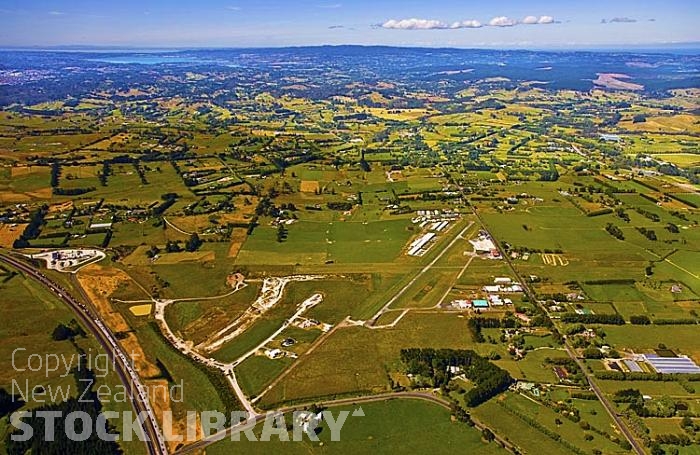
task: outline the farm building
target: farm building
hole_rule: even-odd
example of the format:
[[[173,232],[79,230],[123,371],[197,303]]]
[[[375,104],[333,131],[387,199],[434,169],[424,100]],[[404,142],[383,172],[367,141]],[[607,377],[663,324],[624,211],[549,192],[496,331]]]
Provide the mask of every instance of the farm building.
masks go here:
[[[488,308],[489,306],[488,301],[483,299],[477,299],[472,301],[472,304],[474,308]]]
[[[620,136],[613,134],[600,134],[600,139],[605,142],[620,142],[621,140]]]
[[[469,241],[473,246],[475,252],[480,253],[489,253],[496,249],[495,245],[490,237],[485,236],[475,240],[473,239]]]
[[[643,370],[636,361],[627,359],[626,358],[623,362],[630,372],[643,372]]]
[[[435,237],[435,233],[427,233],[413,241],[409,247],[408,255],[413,256],[422,256],[425,252],[424,247]]]
[[[645,354],[644,359],[653,367],[656,372],[664,374],[671,374],[675,373],[680,374],[696,374],[700,373],[700,368],[695,364],[693,360],[687,357],[663,357],[653,354]]]

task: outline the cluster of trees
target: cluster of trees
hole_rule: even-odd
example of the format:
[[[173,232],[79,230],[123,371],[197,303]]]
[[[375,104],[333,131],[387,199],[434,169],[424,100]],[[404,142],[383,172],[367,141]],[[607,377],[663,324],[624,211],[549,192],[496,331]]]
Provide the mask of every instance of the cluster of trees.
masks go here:
[[[352,209],[353,205],[351,202],[327,202],[327,207],[332,210],[343,211],[347,211]]]
[[[621,229],[617,226],[611,223],[608,223],[605,228],[608,233],[619,240],[624,240],[625,238],[623,233]]]
[[[542,181],[557,181],[559,178],[559,174],[557,170],[555,169],[548,169],[550,170],[546,170],[540,171],[540,175],[539,180]]]
[[[193,252],[198,250],[203,243],[201,239],[199,237],[197,233],[193,233],[190,237],[185,244],[185,251],[189,252]]]
[[[573,453],[580,455],[587,454],[583,450],[572,444],[562,437],[558,432],[551,429],[530,414],[523,411],[513,406],[508,405],[506,401],[496,400],[497,404],[502,407],[508,412],[516,416],[524,421],[532,427],[536,429],[541,433],[553,440],[557,441],[568,449]],[[561,421],[557,418],[555,421],[556,425],[561,425]]]
[[[280,211],[271,200],[269,197],[265,196],[260,199],[255,209],[255,215],[259,217],[260,216],[269,216],[274,218],[279,216]]]
[[[589,359],[601,359],[604,357],[602,351],[599,349],[593,346],[589,346],[589,347],[583,350],[582,353],[584,358]]]
[[[54,195],[71,196],[76,196],[89,193],[96,190],[96,187],[73,188],[66,188],[54,187],[52,191]]]
[[[650,240],[652,241],[656,241],[657,237],[654,231],[655,230],[647,229],[644,227],[636,227],[637,231],[639,232]]]
[[[635,211],[644,216],[652,221],[657,222],[659,222],[661,219],[659,215],[655,213],[650,212],[644,209],[637,207],[635,207]],[[656,201],[655,198],[654,201]]]
[[[697,319],[687,318],[679,318],[675,319],[656,319],[652,322],[656,325],[694,325],[698,323]]]
[[[640,417],[656,417],[667,418],[675,416],[679,408],[679,404],[669,397],[662,397],[658,399],[650,400],[645,400],[641,392],[637,389],[628,388],[619,390],[613,394],[613,401],[620,403],[628,403],[630,410]],[[687,408],[685,405],[680,406]]]
[[[108,160],[104,160],[102,170],[98,173],[98,177],[102,186],[107,186],[107,182],[108,176],[112,174],[110,161]]]
[[[660,434],[655,436],[654,440],[654,444],[652,444],[652,454],[666,454],[666,452],[658,446],[660,444],[678,446],[689,446],[697,443],[695,440],[695,442],[686,434]],[[673,446],[668,453],[671,454],[678,454],[679,450]],[[660,451],[655,451],[653,447],[657,447]]]
[[[163,202],[159,204],[152,209],[152,216],[160,216],[177,201],[178,194],[174,193],[167,193],[160,196]]]
[[[143,169],[138,160],[133,161],[133,166],[139,177],[143,185],[144,184],[145,185],[149,183],[145,177],[145,173]]]
[[[4,389],[0,387],[0,418],[4,418],[5,416],[9,415],[19,409],[24,405],[24,401],[18,396],[14,396],[9,393]]]
[[[179,241],[172,241],[168,240],[166,243],[165,248],[166,252],[171,253],[181,252],[182,248]]]
[[[616,216],[628,223],[630,222],[630,218],[623,208],[617,208],[615,211]]]
[[[700,381],[700,374],[665,374],[657,373],[635,372],[626,372],[614,370],[596,370],[595,373],[596,378],[622,381],[626,380],[633,381],[652,381],[671,382],[681,380],[689,382],[696,382]]]
[[[100,246],[103,248],[107,248],[111,240],[113,235],[113,231],[110,229],[108,230],[107,230],[104,238]]]
[[[651,324],[651,321],[649,317],[645,315],[631,315],[630,318],[630,322],[635,325],[647,325]]]
[[[283,242],[287,239],[288,233],[288,231],[284,223],[279,223],[277,226],[276,238],[279,243]]]
[[[507,316],[502,319],[496,318],[490,318],[482,317],[470,318],[467,323],[467,328],[472,337],[473,341],[480,343],[486,342],[481,330],[483,328],[515,328],[518,324],[517,320],[511,316]]]
[[[55,341],[73,340],[77,336],[83,337],[87,335],[83,328],[79,325],[75,319],[72,319],[67,326],[62,323],[58,324],[52,333],[52,339]]]
[[[618,325],[625,325],[625,320],[620,314],[588,314],[570,313],[566,313],[561,316],[561,321],[567,323],[599,324]]]
[[[28,453],[63,453],[70,454],[84,453],[119,454],[123,453],[117,442],[104,440],[98,436],[97,425],[97,419],[102,410],[102,405],[99,400],[96,392],[92,390],[95,382],[95,374],[88,366],[87,359],[84,352],[81,352],[80,365],[76,366],[72,371],[76,384],[78,393],[64,402],[49,404],[34,409],[34,414],[21,419],[34,429],[33,437],[26,441],[17,441],[12,439],[12,435],[20,431],[7,432],[5,446],[7,453],[13,455],[22,455]],[[67,417],[71,412],[85,412],[91,417],[92,427],[86,440],[72,440],[66,435]],[[38,411],[61,412],[60,417],[54,420],[54,429],[53,440],[47,440],[46,419],[42,416],[37,416]],[[107,427],[108,433],[116,433],[116,428],[108,422]]]
[[[60,171],[60,164],[58,161],[54,161],[51,165],[50,181],[51,187],[55,188],[58,187],[59,183],[61,169]]]
[[[148,258],[153,258],[157,256],[160,252],[162,250],[156,246],[151,246],[145,253]]]
[[[400,357],[406,368],[407,372],[429,380],[433,387],[446,387],[453,375],[451,367],[458,367],[467,378],[475,383],[475,387],[467,392],[464,397],[465,404],[470,407],[474,407],[488,400],[494,396],[506,390],[513,382],[513,378],[504,370],[493,364],[472,350],[432,349],[411,348],[401,350]]]
[[[18,239],[15,240],[13,244],[13,248],[25,248],[29,246],[29,241],[37,238],[39,235],[44,224],[44,219],[48,211],[48,205],[44,204],[43,206],[37,209],[31,214],[29,222],[25,229]]]

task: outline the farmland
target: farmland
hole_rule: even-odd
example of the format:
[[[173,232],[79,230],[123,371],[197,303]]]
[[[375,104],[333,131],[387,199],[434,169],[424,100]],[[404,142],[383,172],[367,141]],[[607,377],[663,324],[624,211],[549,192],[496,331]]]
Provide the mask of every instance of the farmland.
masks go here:
[[[209,453],[227,453],[239,447],[252,452],[446,452],[505,453],[502,445],[528,453],[631,453],[658,447],[690,454],[700,439],[697,374],[658,372],[652,359],[700,366],[700,166],[697,97],[681,87],[694,82],[658,63],[655,55],[595,54],[612,73],[630,73],[632,80],[615,88],[594,85],[598,71],[579,54],[508,52],[500,56],[521,66],[494,66],[488,53],[447,50],[438,58],[417,49],[413,60],[387,49],[375,60],[332,48],[304,50],[303,58],[291,51],[197,51],[167,63],[136,63],[90,54],[62,53],[67,74],[16,85],[12,96],[0,93],[0,249],[42,272],[76,295],[132,355],[146,386],[182,384],[182,396],[152,398],[156,414],[172,410],[177,430],[185,430],[187,411],[268,411],[344,399],[383,397],[363,405],[366,419],[349,425],[342,442],[331,442],[327,424],[322,422],[321,441],[285,445],[200,441]],[[55,326],[73,318],[49,290],[8,269],[0,269],[1,314],[15,323],[0,327],[0,362],[6,361],[20,341],[40,352],[73,353],[77,345],[50,339]],[[52,75],[56,64],[47,55],[19,53],[17,65],[34,62]],[[25,373],[31,384],[65,384],[72,379]],[[75,263],[75,253],[90,248],[105,253],[91,264]],[[693,56],[666,56],[679,67],[694,68]],[[414,393],[445,405],[386,397]],[[7,389],[14,376],[6,367],[0,386]],[[418,354],[450,359],[424,363]],[[123,450],[136,453],[142,447],[128,443]],[[94,342],[90,337],[78,339],[78,348]],[[203,439],[201,422],[194,424],[197,438]],[[427,62],[425,68],[414,68],[409,60]],[[45,250],[46,262],[29,256]],[[464,71],[467,56],[475,67]]]

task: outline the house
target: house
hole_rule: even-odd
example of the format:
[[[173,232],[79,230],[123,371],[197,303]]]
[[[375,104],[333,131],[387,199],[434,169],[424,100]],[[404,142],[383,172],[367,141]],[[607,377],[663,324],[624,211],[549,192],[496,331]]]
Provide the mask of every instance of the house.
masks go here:
[[[455,299],[457,300],[452,300],[450,303],[452,307],[454,307],[462,309],[466,309],[471,307],[472,306],[471,302],[465,299]]]
[[[489,298],[490,304],[494,306],[502,306],[505,304],[499,295],[490,295]]]
[[[621,140],[620,136],[613,134],[600,134],[600,139],[605,142],[617,142],[617,143],[621,142]]]
[[[515,316],[519,319],[523,321],[524,323],[529,324],[531,320],[531,319],[528,315],[521,313],[515,313]]]
[[[283,352],[279,349],[270,349],[265,351],[265,355],[269,358],[271,359],[275,359],[279,358],[283,356]]]
[[[304,432],[308,433],[309,431],[313,431],[317,426],[319,422],[323,421],[323,411],[316,413],[308,411],[304,412],[298,412],[295,423],[296,426],[301,426]]]

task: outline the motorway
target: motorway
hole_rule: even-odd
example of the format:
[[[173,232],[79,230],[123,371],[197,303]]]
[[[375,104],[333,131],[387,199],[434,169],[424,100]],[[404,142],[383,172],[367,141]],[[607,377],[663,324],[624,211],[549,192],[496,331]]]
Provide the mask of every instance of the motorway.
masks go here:
[[[148,400],[148,394],[130,361],[119,346],[113,334],[101,320],[97,314],[92,312],[86,305],[78,301],[62,287],[28,264],[4,254],[0,254],[0,260],[17,269],[49,289],[72,309],[86,330],[93,334],[108,355],[117,375],[130,396],[134,410],[139,414],[143,412],[147,417],[142,423],[146,437],[146,443],[149,453],[153,455],[167,455],[168,451],[165,440],[156,420],[154,412]]]

